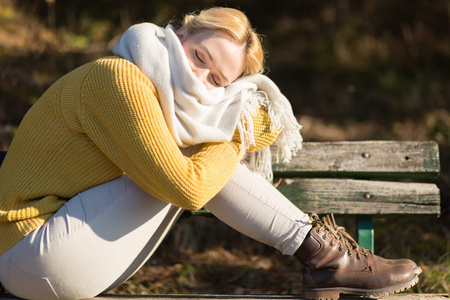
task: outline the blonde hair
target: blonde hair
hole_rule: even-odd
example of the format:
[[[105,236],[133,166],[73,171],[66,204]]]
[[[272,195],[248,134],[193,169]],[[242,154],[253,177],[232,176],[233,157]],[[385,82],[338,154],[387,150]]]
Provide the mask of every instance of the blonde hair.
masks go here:
[[[245,61],[244,69],[241,75],[242,76],[252,75],[264,72],[264,53],[259,36],[252,27],[246,15],[237,9],[221,7],[214,7],[190,14],[189,14],[184,17],[182,24],[188,32],[192,34],[205,29],[216,30],[222,30],[228,34],[240,45],[245,45]]]

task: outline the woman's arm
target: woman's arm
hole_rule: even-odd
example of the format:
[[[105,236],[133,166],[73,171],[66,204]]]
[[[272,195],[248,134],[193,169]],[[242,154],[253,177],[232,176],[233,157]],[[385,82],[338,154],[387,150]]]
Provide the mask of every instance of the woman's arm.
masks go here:
[[[82,99],[77,108],[80,120],[86,134],[106,156],[145,190],[156,197],[183,208],[191,210],[199,209],[217,193],[231,177],[241,157],[239,142],[209,143],[202,145],[198,153],[190,157],[183,156],[170,134],[160,107],[155,89],[147,77],[136,66],[122,59],[112,58],[100,61],[87,75],[82,86]]]

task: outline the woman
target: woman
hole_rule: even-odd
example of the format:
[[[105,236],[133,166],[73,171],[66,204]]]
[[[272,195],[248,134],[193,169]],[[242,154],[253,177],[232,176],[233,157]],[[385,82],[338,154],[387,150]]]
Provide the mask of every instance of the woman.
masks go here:
[[[342,292],[360,295],[381,295],[399,291],[416,283],[419,268],[410,260],[384,260],[357,246],[342,229],[313,215],[313,222],[285,198],[267,181],[239,163],[245,152],[260,151],[256,165],[264,173],[270,163],[267,146],[277,144],[286,160],[297,150],[301,141],[299,127],[285,98],[268,78],[261,75],[263,59],[261,46],[245,15],[235,9],[215,8],[185,18],[183,26],[176,31],[170,26],[164,29],[146,23],[128,29],[114,49],[115,57],[107,57],[80,67],[57,81],[28,112],[20,126],[0,170],[0,282],[11,294],[28,299],[79,299],[93,297],[117,286],[131,276],[152,254],[183,209],[198,209],[204,206],[219,218],[236,229],[289,255],[295,255],[304,266],[305,296],[313,298],[336,298]]]

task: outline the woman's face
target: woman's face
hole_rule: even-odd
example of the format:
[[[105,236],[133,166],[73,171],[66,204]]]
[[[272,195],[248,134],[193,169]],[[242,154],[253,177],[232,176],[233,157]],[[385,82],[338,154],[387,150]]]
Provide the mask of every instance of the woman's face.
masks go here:
[[[191,68],[196,77],[204,83],[207,89],[219,87],[225,87],[234,81],[242,74],[244,65],[244,45],[239,45],[227,34],[219,30],[212,30],[206,29],[193,34],[188,33],[186,29],[182,26],[176,33],[180,40],[189,62]]]

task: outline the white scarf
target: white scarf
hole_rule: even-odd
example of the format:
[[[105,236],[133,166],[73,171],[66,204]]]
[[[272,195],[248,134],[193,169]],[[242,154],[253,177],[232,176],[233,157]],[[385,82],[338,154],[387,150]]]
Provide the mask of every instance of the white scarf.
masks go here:
[[[171,25],[163,28],[150,23],[142,23],[133,26],[126,30],[117,44],[113,47],[113,53],[135,64],[151,81],[157,90],[161,107],[169,129],[175,141],[179,147],[187,147],[207,142],[219,142],[230,141],[237,126],[241,137],[243,152],[255,143],[253,132],[253,125],[251,115],[255,115],[257,107],[263,107],[267,110],[272,121],[271,128],[279,129],[279,134],[274,144],[278,146],[278,151],[284,162],[288,162],[293,154],[301,148],[302,139],[299,131],[301,127],[293,115],[290,103],[281,93],[276,85],[266,76],[260,74],[240,78],[224,88],[215,88],[211,90],[207,90],[204,84],[195,76],[190,67],[180,41]],[[250,155],[250,166],[268,179],[271,179],[271,155],[268,147]]]

